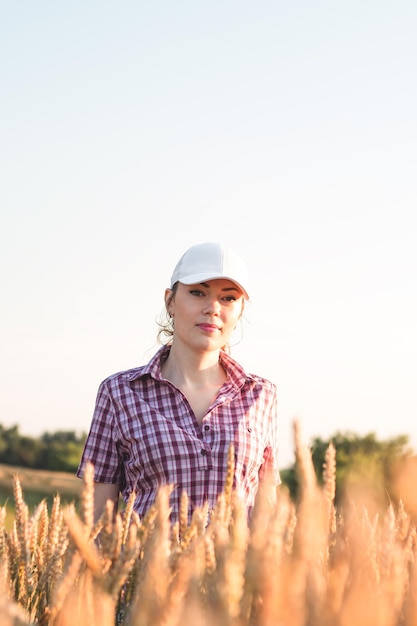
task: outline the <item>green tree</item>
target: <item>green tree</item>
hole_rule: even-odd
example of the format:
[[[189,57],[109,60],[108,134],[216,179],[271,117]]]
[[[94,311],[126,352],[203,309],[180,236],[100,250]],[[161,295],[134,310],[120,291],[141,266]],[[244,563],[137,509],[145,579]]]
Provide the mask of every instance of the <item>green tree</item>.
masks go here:
[[[372,491],[374,498],[380,502],[395,499],[393,494],[392,481],[395,468],[398,462],[406,456],[410,456],[412,452],[409,446],[409,438],[405,434],[383,441],[378,441],[374,433],[370,433],[364,436],[360,436],[350,432],[338,432],[328,440],[317,437],[312,440],[310,446],[314,468],[318,481],[322,483],[325,454],[331,442],[336,449],[336,501],[340,503],[347,493],[357,493],[361,490]],[[281,472],[282,482],[286,484],[293,498],[298,498],[298,483],[296,463]]]
[[[41,438],[42,444],[44,451],[42,468],[57,471],[74,472],[78,466],[84,445],[86,436],[83,432],[81,436],[73,431],[58,431],[54,433],[44,433]]]
[[[2,436],[1,455],[0,459],[2,463],[10,465],[21,465],[23,461],[22,458],[22,438],[19,432],[19,426],[15,425],[7,429],[2,429]]]
[[[13,466],[36,469],[44,469],[55,471],[75,472],[81,456],[86,436],[85,432],[80,435],[73,431],[58,431],[54,433],[45,433],[39,438],[20,435],[17,424],[7,429],[0,425],[0,463]]]

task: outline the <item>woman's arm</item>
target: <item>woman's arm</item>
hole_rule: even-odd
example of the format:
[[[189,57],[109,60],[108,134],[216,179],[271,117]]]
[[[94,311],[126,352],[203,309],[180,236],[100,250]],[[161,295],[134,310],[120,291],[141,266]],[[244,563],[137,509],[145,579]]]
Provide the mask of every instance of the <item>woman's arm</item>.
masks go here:
[[[110,500],[114,503],[114,511],[116,512],[118,507],[119,495],[119,484],[111,484],[94,482],[94,523],[98,520],[104,511],[106,506],[107,501]]]

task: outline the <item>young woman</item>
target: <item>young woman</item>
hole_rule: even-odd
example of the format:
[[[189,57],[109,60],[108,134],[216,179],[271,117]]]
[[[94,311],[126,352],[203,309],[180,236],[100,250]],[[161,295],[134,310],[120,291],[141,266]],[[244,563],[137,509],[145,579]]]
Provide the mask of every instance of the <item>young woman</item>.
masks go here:
[[[280,482],[277,459],[278,436],[276,386],[265,379],[247,372],[228,354],[228,343],[243,313],[245,301],[249,299],[247,270],[243,261],[235,252],[217,243],[203,243],[190,247],[177,263],[165,294],[166,320],[160,324],[159,339],[168,335],[168,340],[146,365],[112,375],[100,384],[91,426],[77,473],[81,478],[88,460],[94,465],[96,519],[101,514],[108,498],[117,503],[120,492],[126,502],[133,490],[136,494],[135,509],[142,517],[155,500],[159,487],[165,484],[172,485],[170,504],[172,521],[177,520],[181,495],[185,490],[189,498],[189,513],[207,502],[212,508],[225,487],[229,446],[233,442],[235,453],[234,487],[247,506],[249,516],[261,481],[267,481],[272,499]]]

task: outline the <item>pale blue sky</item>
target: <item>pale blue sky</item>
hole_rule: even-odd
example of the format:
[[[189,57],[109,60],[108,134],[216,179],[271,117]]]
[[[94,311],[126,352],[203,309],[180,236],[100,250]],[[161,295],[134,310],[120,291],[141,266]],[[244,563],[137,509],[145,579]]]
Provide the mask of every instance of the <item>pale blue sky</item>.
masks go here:
[[[313,436],[328,437],[338,431],[375,432],[380,439],[406,433],[417,450],[417,234],[416,227],[417,147],[417,5],[413,2],[238,1],[78,2],[3,2],[0,24],[1,91],[0,98],[0,253],[2,290],[0,355],[0,424],[19,424],[22,434],[89,428],[98,383],[110,373],[144,363],[155,351],[156,323],[173,266],[186,247],[199,241],[222,240],[245,256],[252,276],[251,303],[247,311],[242,342],[231,353],[251,371],[267,376],[279,386],[282,466],[293,461],[292,420],[298,417],[307,443]]]

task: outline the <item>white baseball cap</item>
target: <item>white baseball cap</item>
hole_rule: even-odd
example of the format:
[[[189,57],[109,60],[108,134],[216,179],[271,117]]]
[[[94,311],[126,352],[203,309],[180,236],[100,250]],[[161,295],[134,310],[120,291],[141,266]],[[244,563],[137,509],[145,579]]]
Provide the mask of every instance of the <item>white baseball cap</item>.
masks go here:
[[[242,258],[235,252],[219,243],[209,242],[195,245],[191,247],[182,255],[175,268],[171,277],[171,289],[177,281],[187,285],[194,284],[216,279],[227,279],[235,283],[242,291],[245,299],[249,300],[247,289],[248,283],[248,272],[245,264]]]

